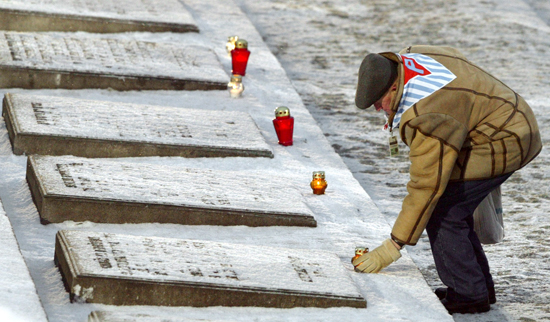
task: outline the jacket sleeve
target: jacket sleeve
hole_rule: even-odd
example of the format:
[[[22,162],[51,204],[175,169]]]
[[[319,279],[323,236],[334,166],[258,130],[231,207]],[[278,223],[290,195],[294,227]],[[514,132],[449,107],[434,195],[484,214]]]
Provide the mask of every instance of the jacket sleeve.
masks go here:
[[[392,237],[405,244],[415,245],[420,237],[440,197],[445,190],[464,140],[467,135],[467,130],[465,126],[453,118],[445,114],[431,113],[415,117],[403,125],[400,131],[404,142],[410,147],[409,157],[411,162],[410,171],[410,180],[407,186],[408,193],[403,202],[402,209],[392,229]]]

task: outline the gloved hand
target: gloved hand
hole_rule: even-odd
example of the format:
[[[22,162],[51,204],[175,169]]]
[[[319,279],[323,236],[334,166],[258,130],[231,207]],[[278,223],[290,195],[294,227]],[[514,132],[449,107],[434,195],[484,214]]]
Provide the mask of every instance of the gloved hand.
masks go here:
[[[352,262],[355,267],[355,271],[365,273],[377,273],[382,269],[386,267],[397,260],[402,256],[400,252],[393,243],[391,239],[386,239],[382,244],[382,245],[376,248],[372,251],[365,254],[352,261]]]

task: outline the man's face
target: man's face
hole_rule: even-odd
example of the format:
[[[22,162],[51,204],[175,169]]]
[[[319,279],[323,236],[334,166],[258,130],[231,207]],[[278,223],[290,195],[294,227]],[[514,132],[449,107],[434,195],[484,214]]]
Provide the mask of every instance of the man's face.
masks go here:
[[[378,111],[382,110],[389,116],[391,113],[391,103],[393,95],[395,95],[395,91],[393,87],[393,85],[388,92],[377,101],[373,104],[377,112]]]

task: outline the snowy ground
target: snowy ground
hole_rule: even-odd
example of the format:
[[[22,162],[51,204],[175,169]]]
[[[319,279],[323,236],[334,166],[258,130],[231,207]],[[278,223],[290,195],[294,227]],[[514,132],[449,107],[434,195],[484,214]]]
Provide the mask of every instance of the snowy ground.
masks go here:
[[[126,158],[124,162],[130,162],[195,168],[249,172],[261,172],[269,185],[269,178],[276,177],[286,180],[288,185],[299,192],[299,196],[315,215],[318,224],[317,228],[303,227],[190,226],[170,224],[101,224],[69,221],[59,224],[40,225],[38,213],[25,180],[26,157],[13,155],[4,122],[0,122],[0,197],[36,289],[36,293],[29,292],[24,288],[29,283],[9,289],[9,279],[24,280],[29,278],[29,272],[17,270],[15,279],[8,274],[11,268],[6,260],[0,268],[0,280],[8,281],[0,292],[13,292],[0,305],[0,309],[31,321],[43,320],[43,317],[30,317],[31,307],[36,309],[37,295],[50,322],[65,321],[84,321],[91,311],[102,310],[120,313],[140,313],[163,316],[163,321],[175,317],[180,318],[235,321],[341,321],[343,315],[353,320],[385,321],[453,321],[436,298],[406,251],[397,263],[380,274],[359,274],[354,272],[350,261],[355,245],[377,246],[389,236],[390,226],[343,161],[335,152],[289,80],[287,75],[246,16],[230,1],[184,0],[201,30],[200,35],[210,42],[226,71],[230,70],[230,61],[225,50],[226,37],[236,34],[248,40],[252,56],[244,82],[246,88],[242,99],[230,99],[227,91],[196,92],[164,91],[119,92],[110,90],[38,90],[0,89],[1,94],[8,92],[58,96],[177,107],[246,112],[254,119],[263,137],[273,150],[274,158],[147,158]],[[316,308],[270,309],[255,307],[232,308],[224,307],[193,308],[189,307],[116,307],[98,304],[70,303],[59,273],[53,262],[55,233],[61,229],[96,231],[145,236],[153,236],[301,249],[312,251],[322,250],[335,253],[361,293],[367,299],[368,309],[338,308],[320,309]],[[288,106],[296,121],[293,147],[284,147],[278,144],[272,122],[274,109],[280,105]],[[107,36],[144,41],[183,42],[187,37],[174,34],[127,33]],[[313,194],[309,185],[313,171],[325,170],[329,186],[325,195],[319,196]],[[6,258],[17,252],[6,250]],[[11,230],[6,229],[7,241]],[[266,279],[275,278],[266,273]]]
[[[550,120],[545,108],[550,102],[544,95],[550,85],[544,74],[550,64],[545,58],[550,44],[550,12],[546,1],[492,0],[483,1],[383,0],[354,0],[335,2],[320,0],[236,0],[260,32],[251,29],[248,20],[226,2],[184,0],[201,30],[216,46],[217,54],[223,58],[226,36],[238,34],[249,41],[253,54],[245,82],[245,97],[241,100],[229,100],[226,93],[144,92],[42,90],[34,91],[8,90],[17,92],[182,107],[191,102],[205,109],[238,110],[250,113],[277,157],[273,159],[245,160],[241,158],[184,160],[180,158],[150,158],[128,161],[250,171],[264,171],[267,175],[291,178],[292,186],[299,190],[319,221],[319,227],[314,229],[279,227],[264,228],[163,225],[158,224],[112,225],[67,222],[63,224],[41,225],[24,178],[26,157],[12,155],[5,128],[0,127],[0,195],[40,298],[50,321],[82,321],[94,309],[117,310],[121,308],[69,302],[57,269],[53,265],[53,241],[57,229],[76,229],[249,244],[334,251],[347,265],[354,280],[369,302],[367,310],[341,308],[329,309],[193,308],[129,308],[125,311],[202,319],[252,321],[339,321],[343,319],[377,321],[446,321],[450,319],[412,263],[411,256],[432,287],[439,286],[426,238],[415,247],[408,247],[402,259],[379,275],[351,273],[348,257],[356,244],[377,245],[388,235],[405,193],[408,165],[405,148],[399,158],[388,159],[385,133],[379,130],[383,122],[382,116],[372,112],[358,111],[353,105],[357,68],[367,52],[396,51],[411,44],[444,44],[459,47],[472,59],[513,87],[532,104],[538,117],[544,142],[548,142],[550,134],[546,129]],[[550,218],[545,215],[550,173],[545,169],[550,152],[545,149],[531,165],[514,175],[503,188],[507,235],[504,243],[486,248],[496,281],[498,302],[489,313],[480,315],[454,315],[455,321],[550,321],[549,249]],[[296,128],[294,147],[278,147],[271,123],[276,105],[287,105],[302,124]],[[24,282],[11,289],[4,285],[14,296],[4,294],[2,303],[12,303],[14,308],[1,307],[0,317],[30,315],[24,304],[35,305],[37,300]],[[313,196],[308,189],[311,172],[325,169],[330,187],[325,196]],[[113,37],[158,41],[181,41],[177,34],[128,34]],[[4,261],[2,280],[8,281],[9,264]],[[23,304],[13,304],[21,289],[25,294]],[[283,65],[284,71],[262,42],[262,38]],[[331,145],[344,158],[345,166],[332,151]],[[7,245],[11,244],[8,229],[3,232]],[[221,60],[227,71],[230,64],[226,58]],[[39,311],[31,321],[43,319]],[[365,191],[369,194],[385,217],[376,208]],[[15,255],[6,249],[2,257]],[[22,270],[17,276],[29,277]]]
[[[545,146],[550,138],[550,116],[548,112],[550,80],[546,75],[550,65],[546,57],[550,47],[550,6],[546,0],[496,0],[478,1],[410,0],[351,0],[347,1],[301,0],[292,1],[268,0],[238,0],[243,8],[283,66],[306,105],[335,149],[343,158],[361,184],[390,222],[395,220],[406,192],[405,187],[408,177],[408,163],[405,147],[401,144],[402,155],[394,159],[388,158],[386,134],[379,130],[384,121],[382,116],[372,111],[361,111],[353,106],[358,65],[368,52],[396,51],[414,44],[448,45],[460,48],[470,59],[502,80],[527,99],[535,110]],[[514,174],[503,187],[506,237],[502,244],[485,246],[495,279],[498,302],[490,313],[475,316],[455,315],[455,321],[503,321],[501,317],[494,316],[495,308],[510,315],[509,319],[520,321],[550,321],[550,219],[548,212],[550,170],[547,166],[550,156],[548,149],[544,148],[538,158],[527,167]],[[407,248],[432,288],[440,285],[432,260],[427,237],[423,237],[416,247]]]

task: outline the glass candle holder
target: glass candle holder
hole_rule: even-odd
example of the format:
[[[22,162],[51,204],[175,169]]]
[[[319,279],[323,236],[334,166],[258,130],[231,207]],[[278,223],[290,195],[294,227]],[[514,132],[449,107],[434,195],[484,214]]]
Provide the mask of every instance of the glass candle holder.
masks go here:
[[[242,76],[238,75],[233,75],[231,78],[230,82],[228,84],[228,89],[231,98],[237,98],[241,97],[242,93],[244,90],[244,86],[242,83]]]
[[[232,64],[232,75],[238,75],[245,76],[246,72],[247,63],[250,55],[250,51],[248,49],[248,44],[246,40],[242,39],[238,39],[235,43],[235,49],[231,50]]]
[[[326,189],[328,185],[325,179],[325,172],[323,171],[317,171],[313,172],[313,179],[310,184],[311,188],[313,189],[313,193],[319,195],[324,194]]]
[[[278,143],[284,146],[288,146],[293,145],[293,139],[294,117],[290,116],[290,112],[288,108],[284,106],[276,107],[275,114],[276,118],[272,120],[277,134],[278,139]]]
[[[235,49],[235,42],[240,38],[237,36],[232,36],[228,37],[228,40],[226,44],[226,49],[229,56],[231,56],[231,51]]]
[[[366,253],[370,252],[369,251],[369,248],[365,247],[356,247],[355,250],[355,256],[351,259],[352,263],[353,261]]]

